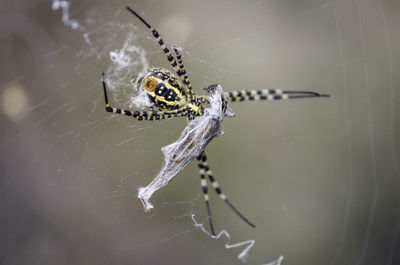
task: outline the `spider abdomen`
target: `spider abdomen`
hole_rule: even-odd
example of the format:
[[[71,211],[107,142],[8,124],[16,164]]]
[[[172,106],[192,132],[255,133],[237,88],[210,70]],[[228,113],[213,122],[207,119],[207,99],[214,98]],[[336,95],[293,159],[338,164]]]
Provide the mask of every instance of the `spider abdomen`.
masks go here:
[[[140,89],[143,89],[147,94],[150,100],[158,110],[169,110],[178,109],[187,104],[187,98],[184,90],[182,85],[175,76],[173,76],[170,72],[163,70],[159,68],[151,68],[148,72],[139,82],[136,86]]]

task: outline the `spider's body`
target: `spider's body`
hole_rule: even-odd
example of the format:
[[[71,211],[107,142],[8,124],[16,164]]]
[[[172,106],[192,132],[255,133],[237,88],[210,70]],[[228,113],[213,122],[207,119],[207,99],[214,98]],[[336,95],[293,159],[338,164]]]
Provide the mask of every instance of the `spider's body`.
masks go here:
[[[205,108],[210,105],[206,96],[199,96],[194,93],[190,82],[183,64],[181,54],[177,48],[173,48],[176,58],[171,53],[158,32],[131,8],[127,7],[128,10],[147,26],[163,51],[174,70],[178,78],[168,71],[157,68],[152,68],[142,77],[136,80],[136,86],[137,88],[146,92],[152,104],[151,110],[143,111],[134,111],[121,109],[110,106],[108,99],[104,72],[102,81],[105,99],[105,107],[108,112],[116,113],[134,117],[139,120],[159,120],[169,118],[186,116],[189,121],[198,116],[203,116]],[[244,90],[225,92],[221,95],[221,108],[225,116],[232,116],[233,114],[227,104],[230,102],[253,101],[258,100],[280,100],[301,98],[322,97],[328,97],[328,95],[322,95],[318,93],[309,91],[290,91],[275,89],[262,89],[258,90]],[[237,210],[222,191],[219,185],[215,179],[208,165],[204,149],[207,143],[201,148],[202,152],[198,155],[197,159],[200,172],[201,183],[209,219],[212,234],[215,235],[210,209],[207,182],[207,177],[218,196],[241,218],[241,219],[254,228],[255,226]],[[193,139],[187,139],[188,141],[182,152],[193,144],[190,140]],[[218,85],[213,85],[206,88],[207,91],[214,88]],[[184,158],[186,154],[181,154]]]
[[[176,77],[169,72],[165,70],[158,68],[151,68],[144,76],[143,78],[138,79],[136,85],[137,89],[142,90],[146,92],[150,100],[153,104],[154,108],[161,111],[168,110],[173,110],[181,108],[187,104],[188,100],[184,90],[183,86]]]

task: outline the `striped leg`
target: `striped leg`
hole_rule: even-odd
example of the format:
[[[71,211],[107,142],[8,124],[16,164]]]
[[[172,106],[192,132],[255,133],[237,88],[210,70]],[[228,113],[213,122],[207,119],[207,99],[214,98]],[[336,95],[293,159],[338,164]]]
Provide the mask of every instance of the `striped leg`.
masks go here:
[[[105,99],[105,107],[107,112],[110,112],[124,115],[133,117],[139,120],[160,120],[168,118],[177,117],[187,116],[189,114],[189,110],[185,107],[180,109],[167,111],[135,111],[125,110],[113,107],[109,105],[106,86],[104,71],[102,74],[102,81]]]
[[[180,70],[183,74],[183,79],[182,81],[185,86],[186,86],[188,91],[187,91],[190,98],[191,103],[193,103],[194,99],[193,94],[193,90],[191,84],[184,66],[182,57],[179,50],[175,47],[172,47],[176,55],[178,63]]]
[[[205,174],[205,168],[203,160],[204,152],[204,150],[197,158],[198,162],[198,166],[200,171],[201,184],[203,193],[204,195],[204,199],[206,206],[208,216],[210,227],[211,232],[213,236],[217,235],[215,233],[211,215],[211,211],[209,201],[208,189],[207,182]]]
[[[127,10],[131,12],[134,15],[149,28],[153,35],[156,39],[171,65],[182,82],[184,82],[184,72],[181,71],[174,57],[166,46],[162,38],[158,32],[140,16],[133,10],[130,7],[126,6]]]
[[[301,98],[324,97],[329,97],[329,95],[321,94],[315,92],[307,91],[288,91],[277,89],[263,89],[259,90],[242,90],[238,91],[224,92],[225,97],[232,102],[239,101],[243,101],[247,100],[249,101],[266,100],[277,100],[294,99]]]
[[[240,213],[228,199],[226,196],[222,191],[219,185],[213,176],[212,172],[209,167],[208,165],[206,156],[204,151],[203,151],[198,158],[197,157],[200,170],[200,176],[207,175],[215,191],[224,202],[245,222],[252,227],[255,228],[255,225],[248,220],[244,215]],[[208,194],[206,204],[208,205]],[[210,218],[210,224],[211,222],[211,216]]]

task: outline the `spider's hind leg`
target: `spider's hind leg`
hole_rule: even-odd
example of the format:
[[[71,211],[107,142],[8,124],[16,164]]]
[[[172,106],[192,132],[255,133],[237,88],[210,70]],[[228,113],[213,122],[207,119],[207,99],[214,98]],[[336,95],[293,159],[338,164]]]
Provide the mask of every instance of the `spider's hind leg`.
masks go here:
[[[191,102],[193,103],[194,98],[193,97],[193,90],[191,84],[184,66],[182,56],[179,50],[176,46],[171,47],[174,51],[175,52],[178,63],[180,70],[183,75],[179,77],[181,78],[181,80],[186,87],[187,88],[187,92],[189,96]]]
[[[171,53],[158,31],[154,28],[136,12],[133,10],[128,6],[127,5],[127,10],[133,14],[135,16],[151,31],[154,38],[155,38],[164,54],[165,54],[167,59],[173,68],[175,72],[183,83],[185,79],[184,76],[186,73],[184,69],[180,69],[180,65],[176,62],[175,58]]]

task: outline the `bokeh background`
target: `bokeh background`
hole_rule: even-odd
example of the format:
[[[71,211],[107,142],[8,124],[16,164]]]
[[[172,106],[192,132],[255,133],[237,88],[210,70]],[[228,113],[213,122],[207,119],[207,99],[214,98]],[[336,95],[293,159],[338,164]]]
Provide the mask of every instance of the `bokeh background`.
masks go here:
[[[159,30],[168,45],[176,44],[182,47],[186,67],[197,92],[209,84],[220,83],[226,91],[242,89],[277,88],[288,90],[310,90],[330,94],[330,99],[309,99],[280,102],[237,103],[230,105],[238,116],[224,121],[225,135],[214,140],[207,149],[209,162],[215,176],[230,199],[258,228],[251,229],[211,193],[211,205],[217,230],[226,229],[232,237],[232,243],[253,239],[257,242],[250,251],[249,264],[266,264],[284,255],[283,264],[400,264],[400,129],[399,125],[400,85],[400,2],[396,0],[301,0],[129,1],[71,1],[69,8],[53,10],[51,0],[0,2],[0,50],[1,60],[0,83],[0,147],[0,264],[241,264],[237,257],[241,249],[224,249],[225,239],[214,240],[195,226],[189,215],[194,214],[199,222],[208,224],[200,187],[197,166],[193,162],[167,186],[156,193],[152,199],[156,209],[146,214],[135,195],[137,188],[148,184],[161,168],[163,158],[160,148],[174,141],[187,123],[182,119],[154,122],[142,122],[105,113],[100,78],[103,69],[110,77],[110,96],[115,105],[129,107],[133,87],[121,75],[132,77],[148,65],[168,68],[168,63],[144,25],[124,9],[128,4]],[[110,52],[129,50],[132,46],[131,55],[138,54],[119,77]]]

